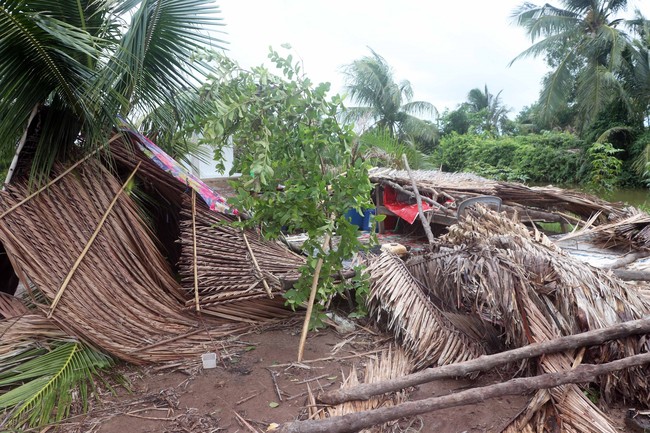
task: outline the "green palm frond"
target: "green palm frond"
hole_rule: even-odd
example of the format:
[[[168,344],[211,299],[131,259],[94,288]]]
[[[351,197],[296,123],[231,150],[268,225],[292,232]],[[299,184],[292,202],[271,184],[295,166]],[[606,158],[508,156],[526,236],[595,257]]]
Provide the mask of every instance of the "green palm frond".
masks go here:
[[[88,395],[88,389],[94,386],[93,378],[99,371],[112,365],[112,359],[106,355],[78,342],[67,342],[55,344],[51,350],[37,349],[22,353],[18,357],[28,356],[32,359],[16,364],[12,358],[0,360],[0,390],[7,390],[0,397],[0,410],[8,411],[7,425],[17,427],[27,426],[32,427],[40,426],[63,419],[68,416],[73,402],[73,391],[77,390],[83,405],[86,406]],[[12,368],[2,368],[10,364]]]

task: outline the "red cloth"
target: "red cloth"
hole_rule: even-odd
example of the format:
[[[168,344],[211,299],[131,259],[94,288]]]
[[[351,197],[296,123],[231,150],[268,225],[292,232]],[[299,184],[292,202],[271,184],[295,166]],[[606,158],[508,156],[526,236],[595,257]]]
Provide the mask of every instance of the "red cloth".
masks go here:
[[[408,204],[397,201],[397,193],[392,187],[384,186],[384,206],[389,210],[408,222],[409,224],[413,224],[418,215],[418,209],[417,204]],[[422,205],[424,211],[430,210],[432,208],[430,204],[423,202]]]

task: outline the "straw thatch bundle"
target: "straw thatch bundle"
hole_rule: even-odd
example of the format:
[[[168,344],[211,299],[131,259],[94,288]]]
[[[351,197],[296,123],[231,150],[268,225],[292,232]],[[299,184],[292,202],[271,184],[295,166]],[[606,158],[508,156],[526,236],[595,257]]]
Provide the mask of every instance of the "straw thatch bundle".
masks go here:
[[[615,219],[610,223],[602,225],[583,232],[592,236],[593,242],[601,245],[605,247],[617,247],[635,250],[650,250],[650,215],[637,209],[632,207],[625,208],[625,214]]]
[[[359,374],[354,364],[349,374],[343,378],[341,388],[350,388],[362,383],[377,383],[403,376],[412,372],[414,367],[413,362],[401,348],[391,347],[380,354],[379,358],[372,358],[366,363],[362,380],[359,378]],[[406,390],[391,394],[373,397],[367,400],[346,402],[338,405],[327,407],[326,411],[320,411],[316,417],[320,419],[345,415],[346,414],[359,412],[397,405],[407,400],[408,394]],[[360,433],[380,433],[398,431],[403,431],[396,427],[397,422],[393,421],[370,429],[361,430]]]
[[[0,238],[12,260],[17,273],[26,286],[28,281],[45,296],[46,302],[36,302],[43,312],[53,312],[53,321],[71,335],[76,336],[122,359],[137,363],[163,361],[200,353],[206,349],[184,337],[191,334],[195,340],[200,329],[195,318],[182,311],[183,293],[139,216],[135,204],[121,188],[116,178],[97,162],[89,160],[39,194],[0,219]],[[10,185],[0,196],[0,209],[6,210],[19,202],[31,192],[25,184]],[[213,337],[229,334],[237,329],[231,325],[215,327],[210,331]],[[60,292],[62,296],[55,310],[51,311],[50,304]],[[100,227],[95,242],[89,245],[89,238]],[[210,340],[204,331],[200,339],[205,343]],[[108,212],[111,203],[116,197],[115,206]],[[55,175],[63,170],[57,166]]]
[[[292,278],[298,275],[296,271],[304,262],[304,258],[295,254],[279,243],[266,241],[253,230],[245,230],[231,225],[235,217],[209,211],[203,203],[197,201],[195,208],[195,225],[192,218],[192,204],[190,198],[186,196],[181,213],[181,231],[180,235],[181,255],[178,266],[182,287],[185,291],[187,300],[185,304],[188,308],[195,308],[195,281],[194,276],[195,258],[198,281],[198,300],[202,313],[230,320],[254,323],[293,314],[284,305],[279,278]],[[194,257],[194,233],[196,233],[196,257]],[[265,289],[264,280],[269,288],[269,292]]]

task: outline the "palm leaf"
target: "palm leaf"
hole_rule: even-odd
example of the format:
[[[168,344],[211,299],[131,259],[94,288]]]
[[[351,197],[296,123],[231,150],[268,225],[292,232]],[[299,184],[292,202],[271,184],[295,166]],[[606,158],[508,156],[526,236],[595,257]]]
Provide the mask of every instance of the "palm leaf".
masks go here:
[[[417,369],[433,365],[444,365],[475,358],[486,352],[480,341],[475,340],[456,328],[434,304],[424,294],[419,284],[409,272],[402,261],[392,254],[384,253],[368,267],[371,283],[370,294],[367,301],[370,313],[379,321],[386,315],[388,329],[394,333],[412,359]]]
[[[10,410],[10,415],[7,421],[7,425],[35,427],[61,420],[68,416],[73,399],[71,390],[80,389],[80,395],[87,396],[87,387],[93,386],[93,377],[102,369],[108,368],[113,362],[110,357],[78,342],[69,342],[56,345],[52,350],[46,351],[40,350],[41,354],[0,373],[0,389],[11,389],[0,396],[0,409]],[[13,362],[12,359],[4,359],[0,365]]]

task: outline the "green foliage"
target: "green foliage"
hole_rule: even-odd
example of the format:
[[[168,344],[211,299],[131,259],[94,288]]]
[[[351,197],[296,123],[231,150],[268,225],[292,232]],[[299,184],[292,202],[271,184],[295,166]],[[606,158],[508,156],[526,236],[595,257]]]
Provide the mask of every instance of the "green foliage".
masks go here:
[[[38,110],[39,136],[29,138],[38,144],[33,167],[34,174],[46,175],[53,163],[73,155],[82,146],[93,148],[106,143],[120,115],[134,122],[140,117],[166,105],[173,109],[159,111],[149,125],[155,125],[157,130],[170,125],[175,129],[183,119],[191,119],[200,109],[196,99],[186,96],[207,73],[206,65],[200,62],[190,62],[191,53],[209,43],[219,43],[218,39],[206,39],[203,32],[219,29],[218,7],[210,0],[74,0],[0,1],[0,150],[13,149],[22,133],[33,110]]]
[[[622,171],[622,161],[615,156],[620,153],[622,149],[617,149],[610,143],[595,142],[588,150],[588,154],[591,165],[588,184],[590,188],[597,192],[612,191],[617,184]]]
[[[376,128],[361,135],[358,139],[359,146],[357,152],[359,154],[373,166],[386,167],[392,167],[400,169],[404,169],[403,164],[402,155],[406,155],[409,162],[409,166],[414,169],[420,169],[431,168],[428,157],[416,148],[413,143],[405,142],[393,137],[386,131]]]
[[[350,125],[341,126],[336,116],[343,109],[340,96],[328,97],[329,84],[315,85],[301,73],[300,63],[294,63],[292,56],[283,57],[272,49],[268,57],[280,71],[278,76],[261,66],[249,71],[242,70],[228,58],[212,53],[211,58],[219,62],[222,75],[205,85],[205,97],[217,101],[214,113],[202,120],[205,140],[215,146],[217,156],[232,141],[236,153],[235,169],[242,173],[233,203],[236,207],[250,211],[251,217],[245,224],[262,227],[266,237],[275,238],[284,230],[305,232],[310,236],[302,248],[311,255],[302,269],[302,277],[293,289],[286,293],[287,303],[294,308],[306,302],[318,257],[324,261],[319,280],[316,314],[330,298],[345,289],[340,285],[335,285],[331,276],[341,269],[343,260],[350,257],[363,247],[357,239],[357,228],[349,223],[344,215],[348,209],[362,210],[371,207],[370,197],[371,185],[367,174],[368,164],[356,156],[355,136]],[[321,245],[323,237],[328,233],[337,236],[336,248]],[[312,327],[319,325],[320,316],[312,315]]]
[[[387,131],[391,136],[404,141],[409,139],[425,145],[437,141],[438,131],[434,124],[417,117],[421,115],[433,117],[437,115],[437,110],[431,103],[423,101],[412,101],[413,95],[413,90],[409,81],[405,80],[398,82],[394,78],[392,69],[383,57],[371,50],[371,55],[363,57],[344,67],[344,72],[346,79],[346,90],[349,94],[351,99],[360,106],[347,108],[343,113],[343,117],[348,121],[356,122],[359,128],[365,130],[376,128]]]
[[[49,350],[37,348],[0,360],[0,400],[0,410],[7,411],[6,426],[34,428],[62,420],[68,416],[72,403],[80,403],[85,409],[91,392],[94,388],[94,378],[100,370],[110,367],[113,363],[112,358],[87,346],[77,342],[54,343]]]
[[[460,172],[467,171],[491,178],[510,181],[567,183],[575,183],[579,181],[585,163],[582,148],[584,144],[574,136],[564,133],[555,133],[495,138],[473,135],[459,135],[454,133],[443,138],[432,157],[434,165],[441,165],[444,171]]]
[[[626,124],[637,124],[648,110],[649,94],[642,89],[647,89],[647,70],[648,46],[644,42],[648,21],[639,15],[635,20],[624,20],[618,15],[627,9],[628,1],[604,1],[561,0],[561,8],[547,3],[540,6],[526,1],[512,13],[516,23],[525,29],[533,42],[532,46],[520,54],[515,60],[529,56],[544,56],[552,70],[544,79],[536,113],[538,118],[536,123],[546,129],[561,127],[569,120],[574,130],[585,130],[614,104],[622,115],[630,119]]]

